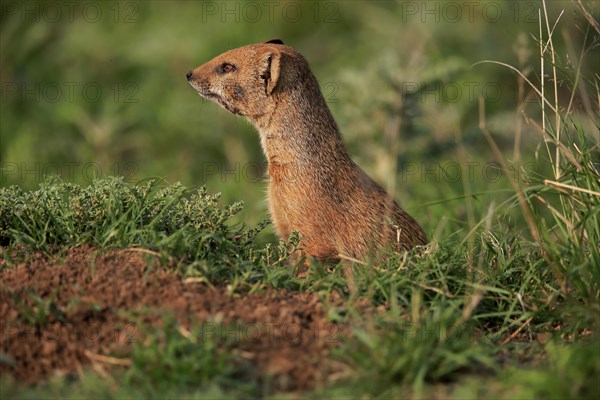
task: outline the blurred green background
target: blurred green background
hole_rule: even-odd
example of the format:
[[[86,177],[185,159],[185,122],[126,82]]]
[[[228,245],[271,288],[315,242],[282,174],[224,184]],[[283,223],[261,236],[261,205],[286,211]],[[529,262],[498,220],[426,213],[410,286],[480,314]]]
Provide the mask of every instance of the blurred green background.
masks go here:
[[[256,132],[247,122],[200,98],[185,80],[185,72],[232,48],[277,37],[301,52],[309,61],[355,161],[392,193],[425,227],[428,234],[450,235],[486,214],[490,204],[497,206],[509,195],[510,184],[497,170],[491,150],[479,129],[478,98],[486,100],[487,124],[513,166],[517,180],[520,173],[541,174],[534,155],[543,156],[539,134],[521,118],[523,114],[539,120],[539,103],[527,86],[520,93],[517,75],[505,67],[491,64],[472,65],[483,60],[496,60],[519,67],[534,83],[540,80],[538,1],[476,1],[472,2],[412,1],[236,2],[232,1],[66,2],[3,2],[0,19],[1,139],[2,186],[16,184],[28,188],[36,187],[45,174],[58,173],[66,180],[85,184],[95,176],[120,175],[133,182],[155,175],[190,186],[208,185],[209,192],[222,192],[224,202],[244,201],[246,206],[238,221],[251,224],[268,217],[261,174],[266,167]],[[584,42],[588,25],[574,1],[548,1],[548,20],[553,21],[563,12],[555,37],[560,70],[574,69],[571,60],[591,45]],[[586,54],[582,73],[590,77],[598,66],[598,47]],[[590,134],[599,135],[592,121],[582,120]],[[599,3],[589,1],[586,7],[597,16]],[[574,107],[590,107],[577,99]]]

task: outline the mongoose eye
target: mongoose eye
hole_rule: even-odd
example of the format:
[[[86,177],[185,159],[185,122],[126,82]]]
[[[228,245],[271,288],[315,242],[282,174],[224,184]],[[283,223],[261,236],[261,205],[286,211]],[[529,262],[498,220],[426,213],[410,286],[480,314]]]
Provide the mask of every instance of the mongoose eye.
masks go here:
[[[218,67],[217,71],[220,73],[227,73],[232,72],[236,70],[236,67],[233,65],[228,63],[224,63]]]

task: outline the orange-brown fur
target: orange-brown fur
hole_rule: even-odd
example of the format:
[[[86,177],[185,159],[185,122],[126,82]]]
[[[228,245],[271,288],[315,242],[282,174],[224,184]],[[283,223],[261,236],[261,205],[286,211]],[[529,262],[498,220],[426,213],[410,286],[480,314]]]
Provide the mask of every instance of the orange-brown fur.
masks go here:
[[[363,260],[377,248],[409,249],[427,242],[423,230],[387,193],[353,162],[348,154],[336,123],[327,106],[316,79],[303,56],[277,40],[249,45],[228,51],[188,73],[188,81],[204,97],[216,102],[231,112],[245,117],[258,129],[263,150],[268,160],[270,177],[268,195],[270,213],[278,235],[286,240],[294,229],[299,231],[303,253],[320,260],[336,260],[347,257]]]

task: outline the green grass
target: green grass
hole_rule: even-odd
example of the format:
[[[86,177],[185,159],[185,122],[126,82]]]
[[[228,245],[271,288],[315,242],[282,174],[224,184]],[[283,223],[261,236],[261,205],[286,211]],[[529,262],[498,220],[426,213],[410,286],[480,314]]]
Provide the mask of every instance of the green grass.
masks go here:
[[[221,206],[216,195],[208,195],[205,187],[193,192],[179,184],[166,186],[152,179],[132,186],[119,179],[96,180],[86,188],[51,178],[32,192],[13,187],[0,189],[0,234],[5,245],[5,268],[10,268],[10,249],[28,249],[52,253],[86,243],[101,249],[139,247],[155,251],[183,276],[201,276],[213,283],[229,283],[232,292],[259,291],[266,286],[321,293],[324,299],[336,293],[342,296],[345,305],[329,308],[330,319],[351,331],[332,356],[345,366],[343,378],[313,394],[317,397],[339,395],[438,397],[479,397],[590,398],[599,388],[600,360],[597,348],[599,316],[598,201],[582,191],[598,192],[599,186],[584,137],[578,144],[580,169],[566,169],[560,182],[579,183],[577,197],[557,191],[554,186],[533,183],[522,192],[527,204],[533,205],[535,196],[547,196],[578,222],[573,230],[568,228],[556,210],[544,216],[544,208],[532,207],[535,226],[540,229],[539,241],[526,232],[514,231],[506,217],[514,209],[494,209],[467,240],[436,242],[423,251],[390,255],[385,264],[353,265],[354,290],[350,291],[342,265],[329,270],[321,265],[312,265],[307,279],[296,279],[286,257],[296,244],[281,242],[276,246],[256,239],[261,228],[232,225],[230,221],[242,205]],[[172,321],[162,328],[148,327],[147,339],[133,348],[130,366],[112,382],[88,376],[77,382],[50,383],[42,387],[58,396],[94,395],[101,393],[116,398],[133,394],[143,396],[256,396],[261,393],[243,361],[226,355],[229,343],[197,342],[198,331],[184,337]],[[44,324],[52,308],[52,298],[33,298],[34,308],[23,314],[29,324]],[[5,379],[3,392],[26,397],[31,388],[25,390]],[[515,193],[511,208],[519,208]],[[379,311],[365,313],[365,306]]]
[[[189,389],[198,387],[201,392],[211,388],[218,388],[230,394],[257,396],[257,382],[253,378],[252,370],[241,362],[241,357],[232,352],[233,348],[231,340],[201,333],[202,327],[196,327],[190,332],[182,331],[177,322],[172,321],[168,318],[160,331],[150,327],[150,334],[145,336],[144,343],[134,347],[131,358],[131,365],[124,375],[123,382],[125,386],[137,387],[149,396],[177,388]]]
[[[135,185],[126,184],[119,177],[96,181],[86,187],[64,182],[54,177],[41,184],[39,190],[25,191],[15,186],[0,189],[0,239],[5,244],[13,245],[17,244],[48,253],[83,244],[88,244],[100,249],[142,247],[159,252],[164,262],[174,261],[185,266],[190,274],[201,274],[211,278],[231,278],[228,272],[234,264],[239,266],[236,272],[243,275],[253,262],[263,255],[275,265],[281,262],[281,251],[286,252],[286,247],[259,246],[255,241],[256,235],[266,226],[267,220],[254,227],[232,226],[228,222],[242,207],[241,202],[225,207],[218,206],[219,195],[208,195],[205,187],[195,190],[189,189],[180,184],[162,185],[159,180],[150,179]]]

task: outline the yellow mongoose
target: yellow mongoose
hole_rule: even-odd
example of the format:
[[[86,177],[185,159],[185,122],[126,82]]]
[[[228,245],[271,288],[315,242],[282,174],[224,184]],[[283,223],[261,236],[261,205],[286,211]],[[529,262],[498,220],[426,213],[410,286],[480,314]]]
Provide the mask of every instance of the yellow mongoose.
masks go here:
[[[319,260],[332,261],[348,258],[363,260],[377,248],[407,249],[427,243],[424,232],[417,222],[410,216],[349,157],[339,130],[305,58],[280,40],[275,39],[264,43],[248,45],[228,51],[187,73],[188,82],[205,98],[215,102],[234,114],[244,116],[258,129],[263,150],[268,160],[269,176],[268,200],[271,217],[278,234],[286,240],[294,229],[299,232],[302,252]]]

